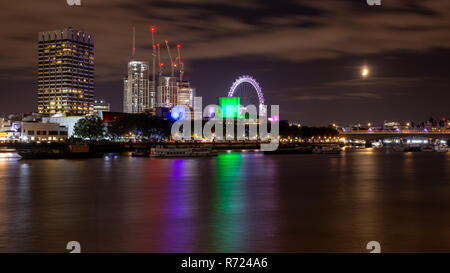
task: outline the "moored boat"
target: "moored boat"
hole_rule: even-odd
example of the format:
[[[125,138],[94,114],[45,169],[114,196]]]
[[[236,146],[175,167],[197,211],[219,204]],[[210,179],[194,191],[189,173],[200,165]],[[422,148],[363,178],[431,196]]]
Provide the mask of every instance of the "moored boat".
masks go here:
[[[132,151],[132,156],[135,157],[149,157],[150,155],[150,151],[148,150],[137,150],[133,152]]]
[[[364,151],[365,147],[363,146],[346,146],[345,148],[345,152],[353,152]]]
[[[312,153],[312,147],[277,147],[279,148],[274,151],[264,151],[264,154],[301,154]]]
[[[16,152],[16,149],[12,148],[4,147],[0,147],[0,153],[12,153]]]
[[[319,154],[340,154],[342,150],[339,146],[340,145],[331,144],[333,145],[321,146],[317,146],[312,149],[312,153]]]
[[[447,144],[440,144],[435,146],[435,151],[438,152],[448,152],[449,150],[449,148]]]
[[[338,145],[330,145],[328,146],[323,146],[322,149],[322,153],[325,154],[340,154],[342,150],[341,149]]]
[[[384,145],[383,144],[381,141],[377,141],[379,142],[375,142],[371,143],[371,146],[374,148],[380,149],[383,148]]]
[[[406,150],[406,146],[402,145],[395,145],[391,148],[396,152],[405,152]]]
[[[18,153],[23,159],[69,159],[92,158],[99,158],[103,157],[103,153],[99,152],[91,151],[89,145],[83,145],[69,145],[68,147],[48,148],[45,147],[24,149],[19,150]]]
[[[391,148],[396,152],[418,152],[422,151],[420,145],[402,144],[398,144],[400,145],[395,145]]]
[[[423,152],[434,152],[435,150],[434,146],[430,145],[423,145],[422,147],[421,145],[420,151]]]
[[[150,149],[150,156],[153,157],[201,157],[216,156],[218,155],[217,151],[213,150],[211,145],[189,146],[164,145],[163,145],[156,145],[156,147]]]

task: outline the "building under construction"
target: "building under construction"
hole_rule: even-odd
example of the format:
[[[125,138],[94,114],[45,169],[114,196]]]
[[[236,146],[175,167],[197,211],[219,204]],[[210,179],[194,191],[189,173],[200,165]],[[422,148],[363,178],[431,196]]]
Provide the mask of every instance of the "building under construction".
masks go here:
[[[125,113],[141,113],[150,108],[149,99],[149,66],[148,62],[138,61],[132,61],[128,63],[128,76],[124,78],[124,101],[123,101]]]
[[[195,89],[190,87],[190,82],[184,81],[180,82],[178,82],[177,97],[177,105],[182,106],[186,106],[190,108],[193,108],[194,99],[195,95]]]
[[[129,113],[139,113],[148,111],[156,114],[156,108],[171,108],[178,105],[192,108],[195,94],[195,89],[191,87],[189,82],[183,80],[184,70],[184,64],[181,60],[181,45],[177,44],[177,55],[174,60],[172,56],[169,42],[165,39],[165,45],[167,52],[169,63],[166,67],[162,61],[161,50],[161,45],[155,41],[155,34],[156,28],[152,27],[150,29],[152,37],[152,68],[149,67],[149,62],[134,60],[135,52],[135,30],[133,26],[133,46],[131,60],[128,65],[128,76],[124,78],[124,112]]]

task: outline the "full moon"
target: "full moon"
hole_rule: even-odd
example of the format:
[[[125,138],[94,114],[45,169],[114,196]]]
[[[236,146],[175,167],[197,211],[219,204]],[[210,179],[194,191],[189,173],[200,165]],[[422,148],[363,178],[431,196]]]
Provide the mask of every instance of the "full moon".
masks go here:
[[[368,68],[367,67],[363,67],[361,71],[361,75],[362,77],[366,77],[368,76],[370,72]]]

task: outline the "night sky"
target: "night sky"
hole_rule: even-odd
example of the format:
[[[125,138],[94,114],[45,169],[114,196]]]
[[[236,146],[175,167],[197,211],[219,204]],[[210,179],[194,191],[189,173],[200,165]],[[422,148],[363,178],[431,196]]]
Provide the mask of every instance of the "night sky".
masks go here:
[[[433,117],[440,118],[450,115],[449,107],[450,97],[450,0],[382,0],[382,6],[368,6],[365,0],[270,0],[163,0],[155,1],[133,0],[82,0],[82,7],[69,7],[65,0],[0,0],[1,39],[0,48],[0,114],[37,111],[37,32],[72,27],[95,35],[95,71],[96,97],[107,100],[115,111],[122,111],[123,81],[131,54],[132,26],[136,26],[136,59],[151,61],[151,38],[148,28],[153,25],[158,28],[157,39],[161,43],[167,38],[175,50],[176,43],[181,43],[187,79],[203,98],[204,104],[217,103],[217,97],[226,95],[235,78],[244,74],[253,75],[262,86],[267,104],[280,104],[281,118],[312,125],[324,125],[335,122],[341,124],[365,122],[379,123],[385,120],[420,121]],[[359,71],[365,64],[371,69],[370,77],[362,79]],[[167,62],[166,51],[162,51]]]

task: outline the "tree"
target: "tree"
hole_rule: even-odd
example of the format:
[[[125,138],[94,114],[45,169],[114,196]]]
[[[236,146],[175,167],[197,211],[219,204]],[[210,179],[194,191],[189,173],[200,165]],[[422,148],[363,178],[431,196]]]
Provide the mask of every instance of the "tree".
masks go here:
[[[128,136],[131,132],[137,139],[157,139],[170,136],[172,122],[159,117],[152,116],[145,113],[141,113],[139,114],[135,114],[123,115],[112,121],[108,129],[108,134],[113,138]]]
[[[335,137],[339,135],[338,131],[332,127],[310,127],[306,126],[298,127],[294,125],[289,125],[288,121],[280,121],[279,128],[280,136],[284,138],[291,137],[305,138],[318,137],[318,136],[325,137]]]
[[[88,140],[98,139],[103,137],[105,132],[105,127],[103,122],[102,119],[97,116],[88,116],[84,118],[79,120],[75,125],[74,130],[74,134],[79,137],[86,138],[90,139]]]

